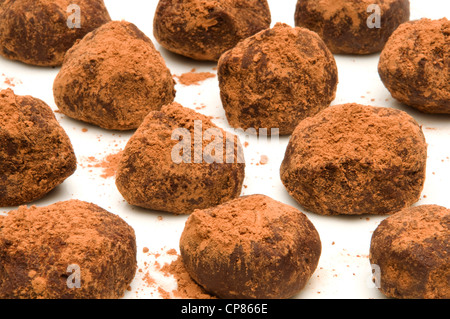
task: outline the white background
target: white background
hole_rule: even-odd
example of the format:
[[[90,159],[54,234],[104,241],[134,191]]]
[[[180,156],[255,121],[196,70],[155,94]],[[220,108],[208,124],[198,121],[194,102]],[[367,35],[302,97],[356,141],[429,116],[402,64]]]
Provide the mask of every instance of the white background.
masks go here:
[[[41,206],[72,198],[92,202],[122,217],[135,229],[138,246],[138,263],[140,268],[149,269],[144,263],[152,263],[153,257],[141,252],[145,246],[152,252],[160,252],[172,248],[178,249],[178,242],[187,216],[175,216],[165,213],[149,211],[128,205],[115,187],[114,178],[105,179],[99,176],[104,173],[101,168],[88,168],[90,155],[101,160],[107,155],[115,153],[124,147],[132,132],[116,132],[103,130],[56,113],[57,118],[71,139],[80,165],[74,174],[42,200],[30,204]],[[375,216],[343,217],[328,217],[305,212],[317,228],[322,240],[322,254],[318,267],[305,289],[294,298],[385,298],[370,281],[370,267],[368,257],[372,232],[384,217]],[[336,56],[339,72],[339,82],[337,96],[333,104],[352,102],[370,105],[398,108],[409,113],[421,124],[429,146],[428,151],[427,177],[421,200],[417,204],[435,204],[450,207],[450,198],[448,190],[450,183],[450,150],[448,146],[450,141],[450,116],[422,114],[393,100],[379,79],[377,68],[379,54],[367,56]],[[265,143],[242,137],[240,142],[248,141],[249,145],[245,150],[247,168],[242,195],[260,193],[303,210],[287,193],[279,178],[279,169],[289,137],[282,137],[278,143]],[[152,32],[153,16],[158,0],[104,0],[113,20],[123,19],[134,23],[153,40],[174,75],[179,75],[194,68],[201,72],[214,72],[215,63],[195,61],[175,55],[161,48],[155,41]],[[52,85],[59,68],[34,67],[0,58],[0,88],[7,88],[3,78],[13,78],[15,93],[21,95],[32,95],[45,101],[53,110],[57,110],[52,93]],[[199,112],[213,117],[216,124],[227,130],[231,130],[226,120],[220,100],[217,77],[206,80],[197,86],[177,85],[176,101],[187,107],[193,108],[205,105]],[[411,0],[411,20],[426,17],[436,19],[446,16],[450,13],[450,4],[448,0]],[[269,0],[272,14],[272,25],[281,22],[293,25],[296,0]],[[125,294],[125,298],[160,298],[154,287],[148,287],[142,279],[142,273],[138,273],[132,284],[132,291]],[[167,290],[174,289],[174,281],[155,271],[149,274]],[[267,155],[270,161],[265,165],[257,165],[262,155]],[[0,212],[6,212],[14,208],[0,208]],[[174,256],[166,256],[168,260]]]

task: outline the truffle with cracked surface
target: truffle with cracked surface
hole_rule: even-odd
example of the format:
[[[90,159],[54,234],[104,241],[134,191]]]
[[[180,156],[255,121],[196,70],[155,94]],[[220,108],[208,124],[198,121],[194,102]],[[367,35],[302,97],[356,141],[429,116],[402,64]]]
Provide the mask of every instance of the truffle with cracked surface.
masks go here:
[[[238,42],[262,30],[270,27],[271,19],[270,9],[266,0],[160,0],[154,18],[154,36],[161,45],[172,52],[198,60],[218,61],[221,54],[235,46]]]

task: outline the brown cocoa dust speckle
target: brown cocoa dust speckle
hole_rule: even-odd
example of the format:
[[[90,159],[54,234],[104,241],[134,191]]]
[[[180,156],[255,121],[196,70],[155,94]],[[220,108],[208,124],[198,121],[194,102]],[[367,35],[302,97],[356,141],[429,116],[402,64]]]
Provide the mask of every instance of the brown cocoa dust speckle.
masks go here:
[[[119,152],[108,155],[101,160],[98,160],[96,157],[92,156],[87,157],[88,165],[83,165],[83,163],[79,163],[80,166],[90,168],[94,167],[97,168],[103,168],[103,173],[99,176],[105,179],[115,176],[117,168],[123,152],[121,149]]]
[[[268,163],[269,159],[267,155],[261,155],[261,156],[259,164],[264,165]]]
[[[213,78],[216,77],[216,74],[209,72],[196,72],[196,68],[193,68],[190,72],[184,73],[178,76],[179,75],[174,75],[174,77],[178,79],[179,83],[186,86],[194,85],[198,85],[203,81],[209,78]]]
[[[2,73],[1,76],[4,79],[0,80],[7,86],[5,87],[13,88],[17,85],[22,83],[21,81],[16,79],[13,77],[9,77]]]
[[[146,288],[153,288],[160,298],[167,299],[216,299],[216,297],[209,294],[190,277],[183,265],[181,258],[175,249],[169,249],[161,248],[161,251],[155,252],[148,251],[144,252],[146,257],[151,257],[151,261],[145,262],[143,263],[143,267],[139,269],[139,273],[143,273],[141,280]],[[168,278],[171,277],[176,281],[176,288],[170,291],[165,287],[163,286],[158,278]],[[170,257],[171,262],[167,262],[167,257]],[[138,288],[136,291],[138,297]],[[164,266],[160,266],[162,262]]]

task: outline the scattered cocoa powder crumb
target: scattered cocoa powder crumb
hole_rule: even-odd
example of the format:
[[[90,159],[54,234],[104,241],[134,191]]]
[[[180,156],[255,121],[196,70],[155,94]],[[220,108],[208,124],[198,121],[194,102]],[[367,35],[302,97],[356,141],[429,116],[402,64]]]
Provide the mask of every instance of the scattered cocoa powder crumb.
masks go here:
[[[143,253],[148,253],[149,251],[150,250],[146,247],[143,248]]]
[[[175,249],[171,249],[165,252],[169,255],[177,255],[177,251]]]
[[[122,155],[122,151],[119,152],[115,154],[112,154],[108,155],[102,163],[100,163],[100,167],[104,168],[104,173],[100,176],[103,178],[107,178],[115,176],[118,165],[120,161]]]
[[[248,142],[244,142],[244,147],[248,147],[249,145],[249,143]]]
[[[3,82],[6,86],[10,88],[14,88],[17,84],[21,84],[23,83],[19,80],[16,80],[16,79],[12,77],[8,77],[3,73],[2,72],[1,76],[4,77]]]
[[[123,152],[121,149],[118,153],[108,155],[101,161],[99,163],[95,156],[89,156],[87,159],[89,163],[95,163],[93,164],[88,164],[87,167],[91,167],[102,168],[104,173],[99,176],[106,179],[110,177],[114,177]]]
[[[216,76],[216,74],[209,72],[196,72],[196,68],[193,68],[190,72],[184,73],[179,76],[175,75],[174,74],[175,79],[176,77],[180,83],[180,84],[188,86],[191,85],[199,85],[199,83],[209,78],[217,77]]]
[[[175,297],[185,299],[217,299],[216,297],[209,294],[200,286],[193,280],[187,272],[182,262],[181,257],[179,257],[170,264],[163,266],[161,270],[167,274],[173,275],[177,282],[178,288],[172,292]]]
[[[206,105],[204,104],[199,105],[201,106],[195,107],[196,110],[200,110],[206,108]]]
[[[170,293],[160,287],[158,287],[158,291],[162,298],[165,299],[171,299],[171,297]]]
[[[150,276],[149,272],[146,272],[143,277],[144,282],[149,286],[149,287],[154,285],[156,283],[155,279],[154,279]]]
[[[261,155],[261,156],[259,164],[264,165],[268,163],[269,159],[267,155]]]
[[[89,130],[86,128],[82,128],[81,130],[82,132],[86,132]]]

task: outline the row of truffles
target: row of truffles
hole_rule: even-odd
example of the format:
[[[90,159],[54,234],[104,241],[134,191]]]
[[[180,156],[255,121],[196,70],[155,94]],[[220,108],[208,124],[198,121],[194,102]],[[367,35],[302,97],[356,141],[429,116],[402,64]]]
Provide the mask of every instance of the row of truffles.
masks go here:
[[[409,1],[399,0],[380,1],[381,27],[369,27],[367,1],[298,1],[294,28],[278,23],[270,29],[270,12],[266,1],[228,1],[160,1],[154,18],[154,36],[163,47],[180,54],[199,59],[215,51],[214,60],[218,60],[218,74],[221,100],[229,123],[234,128],[278,128],[281,135],[290,135],[301,120],[317,113],[330,105],[335,97],[338,81],[338,70],[332,53],[369,53],[382,51],[379,63],[380,78],[393,96],[401,102],[428,113],[450,113],[448,50],[446,46],[450,24],[447,19],[406,22],[409,18]],[[107,129],[118,130],[136,129],[150,111],[160,110],[162,106],[173,102],[176,93],[172,76],[163,59],[148,37],[129,22],[104,20],[100,26],[83,20],[84,31],[94,30],[70,47],[62,60],[63,54],[59,54],[62,67],[54,82],[54,96],[56,105],[66,115]],[[28,32],[24,34],[34,38],[7,50],[9,41],[18,40],[17,27],[2,31],[11,22],[31,23],[33,19],[24,20],[6,0],[0,7],[0,13],[9,16],[0,26],[0,35],[8,38],[1,42],[5,52],[32,51],[29,55],[34,57],[52,50],[42,47],[30,48],[33,43],[42,44],[41,38],[49,38],[56,34],[65,39],[69,37],[46,27],[37,37]],[[92,10],[82,7],[87,12],[103,12],[103,3],[91,2]],[[31,12],[39,16],[43,10],[57,10],[48,4],[42,8],[31,7]],[[334,42],[354,49],[336,48]],[[237,38],[228,43],[228,33]],[[67,4],[63,1],[57,1],[60,9]],[[369,44],[376,44],[376,48],[367,48]],[[227,48],[216,48],[223,44]],[[83,15],[88,20],[89,14]]]
[[[417,202],[423,189],[426,172],[427,146],[422,130],[418,123],[404,111],[389,108],[366,106],[355,104],[344,104],[329,107],[315,115],[300,122],[291,137],[280,170],[280,177],[289,194],[308,210],[318,214],[329,215],[388,214],[403,209]],[[195,210],[215,206],[240,195],[245,175],[245,162],[242,146],[237,136],[226,132],[213,124],[209,118],[176,103],[165,105],[160,111],[151,111],[126,145],[117,171],[116,186],[130,204],[154,210],[171,212],[177,214],[188,214]],[[72,174],[76,168],[76,159],[71,142],[49,107],[41,100],[28,96],[16,96],[11,89],[0,92],[0,152],[2,177],[0,181],[0,206],[14,206],[24,204],[42,197]],[[214,149],[210,139],[205,137],[214,131]]]
[[[21,207],[5,216],[0,216],[0,254],[2,261],[0,272],[0,299],[23,298],[50,299],[121,298],[134,278],[137,270],[136,253],[136,240],[134,230],[119,217],[93,204],[76,200],[70,200],[45,207]],[[179,241],[182,262],[189,275],[207,292],[220,298],[235,299],[277,299],[293,297],[303,289],[318,266],[322,248],[319,233],[306,215],[294,208],[263,195],[252,195],[239,198],[211,208],[195,210],[186,221]],[[371,238],[369,260],[375,272],[374,279],[380,291],[388,297],[408,299],[450,299],[449,266],[450,210],[436,205],[424,205],[405,209],[383,220],[375,230]]]
[[[271,13],[267,0],[160,0],[155,13],[153,22],[154,36],[163,47],[175,53],[199,60],[217,61],[224,52],[234,47],[240,41],[270,27],[271,21]],[[111,20],[103,0],[78,0],[75,7],[70,0],[5,0],[0,3],[0,53],[5,57],[30,64],[44,66],[56,66],[62,64],[64,55],[78,39]],[[295,12],[295,25],[307,28],[319,34],[333,53],[367,54],[381,51],[388,38],[399,25],[409,19],[409,0],[377,0],[377,8],[371,7],[373,1],[367,0],[357,1],[335,0],[298,0]],[[371,13],[380,15],[372,18],[374,26],[369,25]],[[376,24],[378,18],[383,27]]]

